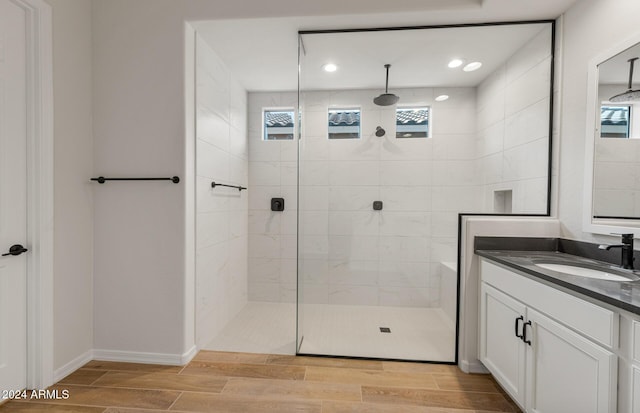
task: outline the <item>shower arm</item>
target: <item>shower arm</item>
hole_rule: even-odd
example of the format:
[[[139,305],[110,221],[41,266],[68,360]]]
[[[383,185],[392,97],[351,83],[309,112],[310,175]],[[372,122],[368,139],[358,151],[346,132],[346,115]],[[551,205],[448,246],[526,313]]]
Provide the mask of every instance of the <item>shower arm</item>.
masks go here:
[[[386,77],[385,90],[385,94],[388,94],[388,90],[389,76],[389,69],[391,65],[389,64],[385,64],[386,72]]]
[[[628,61],[630,64],[629,78],[628,85],[628,90],[632,90],[633,87],[632,84],[634,70],[634,66],[635,60],[639,60],[638,59],[637,57],[633,58],[628,60]]]

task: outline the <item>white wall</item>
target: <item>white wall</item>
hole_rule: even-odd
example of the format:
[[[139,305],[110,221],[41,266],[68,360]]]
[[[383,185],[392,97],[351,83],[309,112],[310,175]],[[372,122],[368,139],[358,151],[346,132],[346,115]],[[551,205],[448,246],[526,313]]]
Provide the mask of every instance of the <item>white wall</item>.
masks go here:
[[[198,347],[206,346],[244,306],[247,300],[248,202],[248,192],[222,187],[211,188],[211,182],[247,187],[248,172],[247,117],[247,93],[235,80],[233,76],[211,48],[201,38],[196,37],[196,192],[196,330]]]
[[[482,183],[484,187],[484,212],[501,212],[527,214],[545,214],[547,209],[547,190],[549,129],[548,125],[550,101],[549,90],[550,75],[551,49],[551,31],[546,28],[511,57],[497,70],[488,76],[478,87],[478,141],[477,146]],[[499,209],[495,204],[494,191],[512,191],[512,210],[506,211]]]
[[[83,0],[46,0],[53,8],[54,122],[54,243],[54,367],[57,370],[85,355],[93,348],[93,217],[92,186],[89,180],[93,175],[92,134],[91,2]]]
[[[254,301],[281,302],[296,302],[296,269],[297,193],[297,140],[267,141],[262,140],[262,109],[267,108],[297,108],[297,92],[283,92],[281,93],[249,93],[249,184],[250,188],[249,201],[249,300]],[[281,197],[285,199],[285,210],[281,212],[271,212],[270,201],[272,197]]]
[[[303,206],[300,217],[301,272],[304,276],[304,301],[310,303],[411,306],[433,307],[440,304],[440,261],[455,261],[458,211],[479,209],[475,164],[475,90],[471,88],[454,88],[445,90],[451,97],[447,102],[435,102],[433,98],[445,91],[429,89],[397,89],[402,105],[426,105],[431,107],[431,138],[395,139],[395,106],[385,108],[374,105],[371,99],[382,91],[370,90],[330,92],[305,92],[303,99],[303,135],[301,143],[300,201]],[[294,302],[296,297],[296,141],[263,141],[262,136],[262,110],[270,108],[297,107],[296,93],[250,93],[250,99],[250,261],[250,300]],[[327,111],[329,107],[357,107],[361,109],[362,138],[357,140],[327,140]],[[284,212],[271,212],[269,199],[276,196],[284,196],[286,208]],[[373,200],[382,200],[385,208],[380,212],[371,210]],[[382,126],[388,133],[383,137],[375,136],[376,126]]]
[[[582,226],[583,209],[591,207],[583,204],[584,159],[586,135],[587,81],[588,65],[590,60],[626,38],[639,35],[640,30],[635,19],[640,11],[640,3],[633,0],[617,0],[614,8],[610,2],[594,0],[578,1],[564,16],[563,25],[563,46],[562,101],[560,126],[559,199],[559,217],[563,226],[563,236],[570,238],[598,242],[608,242],[613,239],[584,232]]]

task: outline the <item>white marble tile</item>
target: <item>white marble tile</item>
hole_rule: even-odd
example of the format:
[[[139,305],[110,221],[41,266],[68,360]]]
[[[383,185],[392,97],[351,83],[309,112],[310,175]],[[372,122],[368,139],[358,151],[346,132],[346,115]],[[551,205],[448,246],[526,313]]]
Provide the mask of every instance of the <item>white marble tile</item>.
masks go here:
[[[433,187],[432,192],[432,212],[472,212],[477,210],[482,207],[481,198],[481,188],[477,186],[459,186],[451,187],[444,186],[440,187]]]
[[[281,160],[281,141],[265,141],[259,136],[254,137],[249,140],[249,158],[250,162],[277,162]]]
[[[430,231],[430,213],[426,212],[414,212],[406,211],[396,212],[382,210],[380,216],[380,235],[387,236],[427,236]]]
[[[248,226],[248,212],[245,207],[245,209],[240,209],[240,208],[233,211],[228,211],[229,231],[229,238],[246,237],[249,231]]]
[[[342,211],[372,211],[373,201],[380,199],[380,188],[375,186],[331,186],[328,190],[328,209],[333,212]]]
[[[432,238],[430,247],[431,251],[431,262],[446,262],[455,261],[457,256],[457,237],[450,237],[446,238]]]
[[[378,286],[378,262],[374,261],[330,261],[329,266],[328,281],[330,285],[349,285],[374,286]]]
[[[477,152],[477,156],[481,157],[497,153],[502,152],[504,148],[505,130],[505,123],[503,119],[490,125],[483,129],[479,129],[478,134],[478,138],[476,148]]]
[[[295,258],[291,259],[287,258],[288,259],[280,259],[280,284],[295,284],[297,281],[297,261]]]
[[[381,139],[380,159],[384,161],[389,160],[400,161],[429,160],[433,158],[433,143],[435,138],[395,139],[395,127],[392,131],[387,129],[387,134]]]
[[[534,141],[541,138],[548,139],[549,133],[549,98],[544,98],[537,102],[506,118],[505,123],[505,134],[504,145],[505,149],[511,148]]]
[[[379,199],[383,201],[383,211],[429,211],[431,208],[431,187],[423,186],[381,186]]]
[[[378,288],[371,286],[358,286],[336,285],[329,285],[328,296],[330,304],[355,305],[378,305]]]
[[[333,139],[328,141],[329,151],[329,160],[334,161],[352,162],[359,161],[371,161],[379,159],[380,147],[380,139],[374,136],[374,138],[367,136],[360,139]]]
[[[387,306],[425,307],[431,307],[431,302],[428,288],[402,287],[385,287],[380,289],[379,296],[379,301],[380,305]]]
[[[337,185],[350,186],[348,185],[361,186],[369,185],[373,186],[378,185],[380,181],[379,177],[380,169],[379,162],[375,161],[357,161],[353,162],[345,161],[329,161],[328,167],[329,184],[332,186]]]
[[[261,210],[251,210],[249,213],[249,234],[257,234],[255,235],[264,234],[277,235],[281,233],[281,221],[282,215],[276,212]]]
[[[377,236],[331,236],[328,240],[328,251],[330,260],[351,260],[362,261],[367,260],[374,261],[378,260],[379,254],[379,240]]]
[[[196,214],[196,245],[199,247],[204,247],[219,243],[228,240],[230,232],[230,227],[229,212],[213,212],[209,213]]]
[[[304,284],[301,294],[301,301],[306,304],[325,304],[329,303],[329,289],[327,284]]]
[[[249,300],[253,301],[266,302],[280,302],[280,285],[277,283],[251,283],[249,286],[248,296]]]
[[[283,162],[297,162],[298,158],[298,141],[296,137],[292,140],[286,140],[281,142],[281,153],[280,157]]]
[[[390,261],[382,258],[379,263],[379,284],[380,288],[393,286],[398,287],[428,287],[428,280],[431,269],[431,264],[427,262]]]
[[[329,142],[326,136],[318,137],[311,137],[305,136],[300,142],[300,158],[303,162],[310,161],[325,161],[329,159]]]
[[[298,233],[297,211],[293,210],[289,210],[285,209],[286,210],[278,213],[280,217],[280,233],[284,235],[294,235]]]
[[[281,263],[279,258],[249,258],[248,266],[249,270],[249,284],[259,283],[279,283],[281,276]]]
[[[492,184],[501,183],[503,180],[503,173],[504,153],[495,153],[478,159],[480,172],[481,182],[484,184]]]
[[[477,138],[475,134],[446,135],[433,138],[434,148],[434,158],[441,160],[471,160],[477,158]]]
[[[458,186],[473,185],[478,183],[476,163],[469,160],[448,160],[444,161],[433,161],[433,186]]]
[[[224,151],[228,151],[229,147],[230,128],[229,123],[216,114],[211,111],[207,108],[202,106],[197,106],[196,123],[196,137],[199,139],[217,147]]]
[[[326,110],[317,112],[311,111],[303,112],[302,133],[304,140],[310,138],[327,139],[328,135],[328,113]]]
[[[380,251],[379,258],[381,262],[390,261],[419,262],[428,262],[430,259],[430,243],[429,238],[425,237],[397,236],[382,236],[379,241],[379,247]]]
[[[516,79],[520,77],[542,61],[549,58],[551,53],[551,28],[546,28],[519,49],[506,63],[506,80],[507,84],[511,83]]]
[[[379,231],[379,214],[375,211],[330,211],[328,217],[329,226],[328,230],[330,235],[342,235],[373,236],[378,235]]]
[[[280,256],[280,249],[281,239],[279,235],[257,234],[251,234],[249,237],[249,258],[272,258]]]
[[[312,211],[316,210],[319,211],[328,211],[329,209],[330,188],[327,186],[302,186],[300,189],[300,198],[301,210]],[[333,190],[332,186],[331,190]]]
[[[297,255],[297,235],[280,235],[280,258],[287,259],[296,259]]]
[[[280,181],[281,185],[290,186],[296,186],[298,177],[297,170],[297,162],[286,161],[280,163]]]
[[[197,213],[206,213],[218,211],[224,211],[229,210],[230,200],[230,195],[211,188],[211,179],[205,177],[197,176],[196,179],[196,192],[197,208],[196,206]],[[236,196],[240,196],[237,193]]]
[[[513,81],[506,90],[505,103],[505,114],[508,116],[548,97],[550,85],[550,70],[549,57],[524,74]]]
[[[301,276],[300,276],[303,283],[318,284],[328,284],[329,274],[329,261],[326,259],[302,259],[299,264]]]
[[[300,216],[300,232],[306,235],[329,235],[329,211],[301,211]]]
[[[213,180],[226,181],[229,179],[229,157],[228,153],[221,149],[199,139],[196,143],[196,175],[209,178]]]
[[[453,212],[446,211],[448,212],[433,212],[431,222],[431,236],[436,237],[449,237],[456,236],[458,231],[458,212],[452,211]]]
[[[380,168],[379,184],[385,186],[422,186],[431,184],[430,163],[421,161],[380,161]]]
[[[280,303],[297,303],[297,287],[296,283],[280,283]]]
[[[548,172],[548,139],[544,138],[504,151],[504,162],[503,179],[510,181],[535,178],[546,177]]]
[[[259,185],[263,186],[276,185],[280,185],[281,181],[281,170],[279,162],[249,162],[249,185],[254,186]]]
[[[329,164],[325,161],[305,161],[299,165],[299,180],[300,186],[325,186],[329,185]]]
[[[247,134],[246,130],[241,130],[234,127],[230,127],[229,144],[229,150],[230,154],[234,155],[240,158],[247,160],[249,155],[248,150],[248,141]]]
[[[248,191],[248,204],[249,210],[266,210],[270,211],[271,205],[271,198],[278,197],[282,197],[282,187],[273,185],[267,186],[255,185],[251,185]]]
[[[330,245],[328,236],[315,236],[300,234],[299,243],[299,252],[301,259],[305,260],[310,259],[326,259],[329,254],[329,249]]]

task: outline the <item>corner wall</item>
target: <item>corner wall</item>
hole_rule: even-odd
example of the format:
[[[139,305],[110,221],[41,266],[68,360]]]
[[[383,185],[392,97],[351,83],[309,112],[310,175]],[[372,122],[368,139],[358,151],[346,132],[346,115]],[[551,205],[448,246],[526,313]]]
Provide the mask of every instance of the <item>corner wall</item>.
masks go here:
[[[90,357],[93,341],[93,213],[92,185],[89,180],[93,175],[92,86],[92,45],[91,2],[83,0],[47,0],[53,9],[54,123],[54,224],[54,327],[54,369],[57,376],[80,366]]]
[[[247,300],[248,210],[248,192],[226,187],[211,188],[211,182],[247,187],[248,173],[247,116],[247,94],[212,49],[200,37],[196,36],[196,238],[196,329],[197,343],[200,348],[207,345],[245,305]]]

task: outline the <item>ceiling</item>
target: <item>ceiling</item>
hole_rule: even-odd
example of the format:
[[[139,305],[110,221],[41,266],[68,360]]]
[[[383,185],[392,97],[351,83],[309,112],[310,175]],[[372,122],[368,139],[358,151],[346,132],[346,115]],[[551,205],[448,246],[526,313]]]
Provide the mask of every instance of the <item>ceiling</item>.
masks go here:
[[[375,28],[515,21],[549,19],[555,19],[579,0],[395,0],[391,2],[379,0],[344,0],[300,1],[285,14],[293,17],[276,17],[192,22],[198,33],[216,52],[241,84],[249,91],[276,91],[293,90],[297,89],[298,55],[298,31],[355,28]],[[408,83],[408,74],[401,71],[409,67],[425,67],[417,64],[401,64],[401,55],[420,54],[414,49],[410,50],[411,41],[401,43],[404,49],[401,53],[398,47],[386,47],[396,52],[388,55],[377,54],[379,43],[367,42],[366,48],[362,47],[362,39],[356,56],[370,58],[360,61],[361,67],[343,82],[351,88],[360,87],[384,86],[384,63],[392,63],[390,86],[400,87]],[[486,40],[470,37],[478,42],[472,45],[470,38],[454,40],[450,35],[445,37],[439,36],[438,41],[431,44],[430,55],[439,54],[439,62],[455,55],[472,60],[473,50],[496,55],[513,52],[526,33],[514,33],[507,36],[503,34]],[[358,40],[350,34],[341,34],[323,48],[342,52],[342,56],[351,56],[350,62],[341,69],[357,62],[355,53],[349,54],[349,42]],[[305,44],[310,51],[317,47],[319,53],[321,40],[309,40],[305,37]],[[356,86],[353,82],[354,78],[362,80],[362,86]],[[464,80],[473,83],[478,81],[469,76]],[[482,70],[486,71],[491,64],[488,60]],[[461,48],[450,47],[445,51],[441,45],[456,46]],[[342,36],[349,36],[347,43]],[[385,35],[396,32],[384,31]],[[433,75],[435,67],[430,70]]]
[[[630,65],[628,59],[640,57],[640,44],[638,44],[628,49],[600,64],[598,67],[599,84],[608,84],[625,85],[624,90],[628,84]],[[634,62],[634,85],[640,82],[640,59]]]

